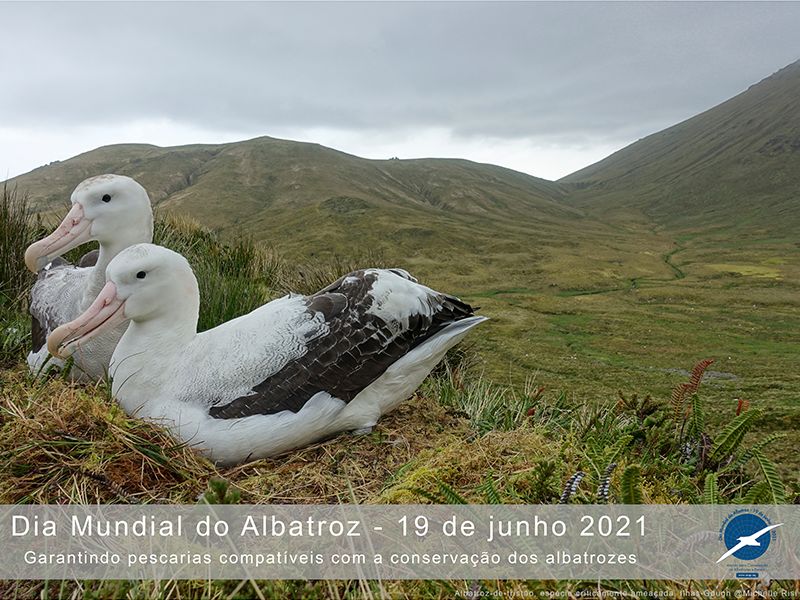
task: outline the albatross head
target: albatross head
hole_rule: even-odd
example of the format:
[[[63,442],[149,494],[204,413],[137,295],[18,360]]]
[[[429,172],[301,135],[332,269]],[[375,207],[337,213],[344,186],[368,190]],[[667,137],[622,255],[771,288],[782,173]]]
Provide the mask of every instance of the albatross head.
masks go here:
[[[158,320],[158,329],[161,333],[188,327],[196,331],[199,302],[198,284],[191,267],[183,256],[169,249],[151,244],[137,244],[122,251],[111,261],[106,270],[106,284],[90,307],[74,320],[55,329],[48,338],[48,349],[52,355],[65,358],[73,354],[82,344],[104,331],[126,321],[141,323]]]
[[[153,221],[150,201],[145,189],[133,179],[125,176],[109,174],[89,178],[78,185],[71,196],[72,208],[53,233],[29,246],[25,254],[25,264],[32,272],[37,272],[55,258],[78,246],[90,241],[98,241],[101,245],[119,250],[135,243],[148,242],[152,239]]]

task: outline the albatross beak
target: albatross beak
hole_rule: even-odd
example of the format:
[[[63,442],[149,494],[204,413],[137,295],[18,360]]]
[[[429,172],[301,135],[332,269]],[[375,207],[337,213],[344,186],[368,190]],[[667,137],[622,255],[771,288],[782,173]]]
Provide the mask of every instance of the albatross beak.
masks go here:
[[[76,348],[101,332],[109,329],[126,320],[124,313],[125,301],[118,298],[115,284],[109,280],[103,288],[91,306],[82,314],[74,320],[55,329],[47,338],[48,351],[54,356],[65,358],[73,354]]]
[[[53,233],[29,246],[25,253],[25,264],[33,273],[37,272],[56,257],[90,240],[91,232],[91,221],[85,218],[83,208],[80,203],[75,203],[61,223]]]

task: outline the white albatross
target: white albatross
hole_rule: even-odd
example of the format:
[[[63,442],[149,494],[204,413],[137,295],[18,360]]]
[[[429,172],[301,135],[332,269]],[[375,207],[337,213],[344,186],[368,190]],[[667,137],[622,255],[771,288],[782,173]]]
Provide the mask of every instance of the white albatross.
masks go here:
[[[369,269],[352,272],[312,296],[287,295],[217,327],[197,334],[199,296],[196,278],[184,256],[157,245],[139,244],[121,252],[107,267],[107,283],[87,312],[50,334],[47,345],[54,355],[68,356],[108,328],[131,321],[112,357],[110,368],[113,395],[129,415],[159,422],[169,428],[174,435],[223,465],[276,455],[347,430],[368,431],[380,417],[409,397],[449,349],[486,318],[474,315],[470,305],[419,284],[401,269]]]
[[[117,254],[131,245],[152,241],[153,220],[150,200],[145,189],[132,178],[108,174],[89,178],[78,185],[71,196],[72,208],[53,233],[28,247],[25,254],[25,264],[39,277],[31,290],[30,309],[32,320],[32,349],[27,358],[30,371],[36,375],[53,367],[63,367],[63,362],[50,357],[46,347],[46,337],[59,326],[73,319],[89,307],[105,284],[105,269]],[[70,375],[77,380],[96,380],[105,376],[114,347],[126,328],[122,326],[106,331],[76,353]],[[99,249],[84,255],[76,267],[59,257],[70,250],[90,241],[99,241]]]

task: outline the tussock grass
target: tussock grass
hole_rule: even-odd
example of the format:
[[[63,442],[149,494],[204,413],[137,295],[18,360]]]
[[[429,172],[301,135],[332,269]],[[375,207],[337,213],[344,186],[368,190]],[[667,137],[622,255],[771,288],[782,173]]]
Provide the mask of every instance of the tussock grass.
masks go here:
[[[543,391],[533,385],[533,380],[529,379],[521,390],[508,386],[502,386],[487,380],[484,376],[466,372],[455,361],[446,359],[442,364],[439,371],[425,381],[423,388],[425,394],[438,400],[443,405],[461,411],[469,418],[478,432],[482,434],[496,430],[510,430],[518,426],[535,406],[538,399]]]
[[[557,501],[563,482],[578,469],[590,470],[591,462],[616,447],[611,438],[627,435],[640,404],[630,408],[607,405],[602,412],[559,396],[543,395],[536,401],[535,411],[507,430],[481,433],[465,412],[426,394],[418,395],[381,420],[373,434],[362,436],[342,435],[278,458],[257,461],[222,471],[184,446],[177,445],[161,428],[127,417],[110,399],[104,386],[79,386],[56,379],[35,383],[18,369],[0,372],[0,502],[194,503],[215,479],[223,479],[246,503],[425,503],[447,489],[466,502],[485,502],[490,488],[503,503],[551,503]],[[25,582],[0,582],[0,597],[32,598],[327,598],[453,598],[456,591],[475,589],[519,594],[549,590],[571,593],[599,588],[576,582],[500,581],[382,581],[257,581],[123,581]],[[642,471],[645,501],[687,501],[675,495],[676,485],[699,495],[702,485],[690,466],[679,467],[668,454],[661,465],[647,463]],[[648,590],[707,589],[753,590],[751,583],[649,582]],[[649,441],[631,443],[617,459],[626,464],[642,460],[641,447]],[[587,475],[571,502],[594,501],[592,474]],[[641,588],[638,582],[602,582],[601,588],[629,593]],[[623,469],[616,470],[611,487],[617,490]],[[793,585],[774,582],[773,590]]]
[[[30,318],[27,314],[17,310],[0,307],[0,367],[14,365],[29,347],[31,336],[31,323]]]
[[[27,197],[15,188],[9,188],[7,181],[0,192],[0,308],[20,308],[24,303],[29,288],[33,280],[33,275],[24,268],[24,252],[28,245],[36,241],[38,232],[38,222],[29,208]]]
[[[30,337],[30,321],[25,312],[28,290],[35,278],[24,266],[24,252],[28,245],[36,240],[40,232],[38,221],[29,209],[27,197],[4,183],[0,197],[0,366],[9,366],[15,363],[29,343]]]
[[[1,371],[2,391],[0,395],[0,477],[3,481],[0,491],[0,503],[113,503],[192,502],[204,489],[206,480],[216,472],[212,464],[191,450],[175,442],[165,430],[137,419],[129,419],[119,406],[110,400],[104,384],[86,387],[66,383],[59,379],[31,382],[26,374],[15,371]]]
[[[472,433],[470,425],[463,415],[442,407],[434,399],[416,396],[382,419],[378,428],[369,435],[359,436],[344,433],[331,440],[313,445],[278,458],[258,461],[231,470],[225,474],[242,490],[243,502],[257,500],[286,504],[300,503],[323,504],[350,503],[385,503],[383,491],[402,479],[406,468],[419,454],[458,443]]]
[[[82,386],[55,379],[35,382],[18,369],[0,371],[0,481],[0,503],[193,503],[208,489],[211,479],[222,478],[239,493],[244,503],[386,503],[385,491],[403,481],[403,474],[420,455],[456,447],[476,435],[464,413],[446,407],[429,397],[415,396],[381,421],[379,429],[364,437],[344,434],[276,458],[255,461],[222,471],[189,448],[176,443],[163,428],[128,417],[109,397],[106,385]]]
[[[347,256],[336,254],[327,259],[314,262],[302,263],[295,266],[288,266],[284,269],[280,287],[286,292],[293,292],[303,294],[312,294],[324,288],[341,277],[353,271],[365,268],[389,268],[398,266],[390,263],[382,252],[375,250],[364,252],[356,252]]]

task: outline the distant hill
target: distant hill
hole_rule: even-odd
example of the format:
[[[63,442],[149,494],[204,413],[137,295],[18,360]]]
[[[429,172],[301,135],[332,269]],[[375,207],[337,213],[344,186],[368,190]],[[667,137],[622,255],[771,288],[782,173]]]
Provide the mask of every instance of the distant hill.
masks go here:
[[[392,254],[412,253],[424,241],[427,248],[472,249],[479,238],[496,239],[503,223],[516,225],[522,220],[540,229],[573,221],[581,212],[564,204],[564,186],[500,167],[456,159],[368,160],[314,144],[263,137],[237,143],[163,148],[149,145],[118,145],[102,147],[70,159],[41,167],[10,181],[29,194],[37,211],[62,210],[76,184],[88,176],[108,172],[130,175],[145,185],[158,209],[189,214],[207,226],[230,236],[242,233],[273,241],[298,254],[333,253],[352,248],[354,242],[362,247],[392,247]]]
[[[727,226],[796,230],[800,222],[800,60],[784,68],[728,101],[670,128],[642,139],[599,162],[576,172],[558,181],[571,186],[570,204],[603,212],[631,210],[640,211],[660,225],[672,228],[723,227]]]

